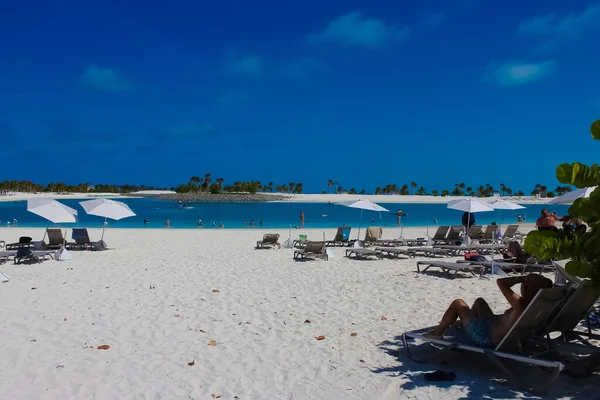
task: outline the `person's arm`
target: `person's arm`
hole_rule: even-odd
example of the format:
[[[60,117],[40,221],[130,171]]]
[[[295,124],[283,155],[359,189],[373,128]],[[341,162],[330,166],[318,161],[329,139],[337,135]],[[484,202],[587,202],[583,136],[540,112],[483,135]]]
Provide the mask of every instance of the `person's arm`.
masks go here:
[[[500,290],[511,306],[515,309],[520,309],[520,304],[521,296],[513,291],[511,288],[515,285],[524,282],[527,276],[517,276],[513,277],[502,278],[497,280],[497,284]]]

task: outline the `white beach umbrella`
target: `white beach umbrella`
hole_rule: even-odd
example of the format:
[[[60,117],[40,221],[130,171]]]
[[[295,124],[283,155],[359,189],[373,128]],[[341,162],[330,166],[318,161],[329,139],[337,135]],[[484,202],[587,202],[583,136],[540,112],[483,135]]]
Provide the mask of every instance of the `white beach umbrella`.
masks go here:
[[[571,203],[580,198],[588,198],[591,194],[598,186],[589,187],[580,189],[577,189],[555,198],[550,201],[549,204],[560,204]]]
[[[468,199],[454,200],[448,203],[447,208],[466,212],[469,214],[468,219],[470,222],[470,214],[478,212],[490,212],[495,210],[488,204],[473,198]],[[468,230],[464,236],[464,241],[466,242],[468,234]]]
[[[518,204],[514,203],[504,200],[497,200],[488,204],[495,210],[500,210],[500,215],[502,221],[502,210],[510,210],[525,209],[525,207]]]
[[[356,208],[361,210],[361,215],[358,232],[358,239],[355,243],[355,247],[361,247],[362,245],[360,238],[360,228],[361,230],[363,211],[366,210],[382,212],[380,211],[388,212],[390,211],[379,205],[368,200],[362,200],[358,199],[360,200],[355,200],[340,202],[336,204],[352,208]]]
[[[122,202],[106,199],[95,199],[79,203],[83,207],[87,214],[103,217],[105,218],[101,239],[103,239],[107,218],[115,220],[118,220],[129,217],[136,216],[136,214],[130,209],[128,205]]]
[[[525,207],[518,204],[514,203],[504,200],[497,200],[488,204],[494,209],[499,210],[509,210],[524,209]]]
[[[27,200],[27,211],[31,212],[44,218],[53,223],[72,223],[76,222],[77,212],[76,210],[65,205],[55,200],[42,198],[36,198]],[[45,240],[46,232],[45,231],[42,241]]]
[[[46,199],[36,198],[27,200],[27,210],[48,220],[53,223],[72,223],[76,222],[77,211],[59,202],[52,199]]]

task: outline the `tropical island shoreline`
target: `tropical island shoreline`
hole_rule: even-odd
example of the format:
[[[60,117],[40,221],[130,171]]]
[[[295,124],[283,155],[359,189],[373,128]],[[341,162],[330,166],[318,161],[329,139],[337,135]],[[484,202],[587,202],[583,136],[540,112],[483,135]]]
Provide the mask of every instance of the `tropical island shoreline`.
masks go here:
[[[205,193],[178,193],[171,191],[154,190],[150,191],[142,191],[124,194],[107,192],[103,193],[52,193],[44,192],[38,193],[16,192],[0,196],[0,201],[21,201],[33,198],[74,199],[84,199],[104,197],[109,198],[134,198],[147,197],[173,201],[192,202],[286,202],[309,203],[334,203],[351,200],[361,199],[379,203],[405,203],[428,204],[443,204],[456,199],[462,199],[469,196],[464,195],[460,196],[407,195],[383,194],[376,195],[368,194],[349,194],[345,193],[315,194],[255,193],[221,193],[217,194]],[[533,196],[504,196],[501,198],[521,204],[545,204],[552,199]],[[480,197],[483,201],[496,198],[500,196]]]

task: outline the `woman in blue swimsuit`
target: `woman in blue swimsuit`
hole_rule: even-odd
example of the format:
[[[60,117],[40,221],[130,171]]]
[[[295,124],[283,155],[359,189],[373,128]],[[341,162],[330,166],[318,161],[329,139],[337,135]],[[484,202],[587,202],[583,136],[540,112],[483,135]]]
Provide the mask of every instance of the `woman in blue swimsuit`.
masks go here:
[[[510,277],[497,280],[498,287],[512,307],[500,315],[495,315],[485,300],[479,297],[470,308],[462,299],[454,300],[444,315],[439,325],[425,335],[434,338],[442,338],[445,331],[459,319],[461,324],[473,342],[477,345],[483,347],[492,347],[499,344],[540,289],[551,288],[553,284],[551,280],[540,275],[532,274],[526,276]],[[521,295],[514,292],[511,287],[521,282]]]

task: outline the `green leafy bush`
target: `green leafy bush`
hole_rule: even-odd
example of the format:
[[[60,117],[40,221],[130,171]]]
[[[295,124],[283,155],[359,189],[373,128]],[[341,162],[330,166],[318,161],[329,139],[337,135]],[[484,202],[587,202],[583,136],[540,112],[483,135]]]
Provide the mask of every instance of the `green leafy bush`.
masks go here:
[[[571,259],[566,265],[567,272],[579,277],[592,279],[595,285],[600,286],[600,189],[596,188],[588,198],[581,198],[576,200],[569,209],[569,215],[583,221],[589,227],[585,233],[579,233],[562,229],[555,231],[533,231],[528,234],[525,241],[525,250],[544,260],[552,259],[557,260]],[[571,164],[562,164],[557,167],[556,172],[557,179],[563,184],[572,185],[578,188],[583,188],[600,185],[600,170],[597,164],[589,166],[576,162]],[[593,139],[600,140],[600,120],[593,122],[590,131]]]

